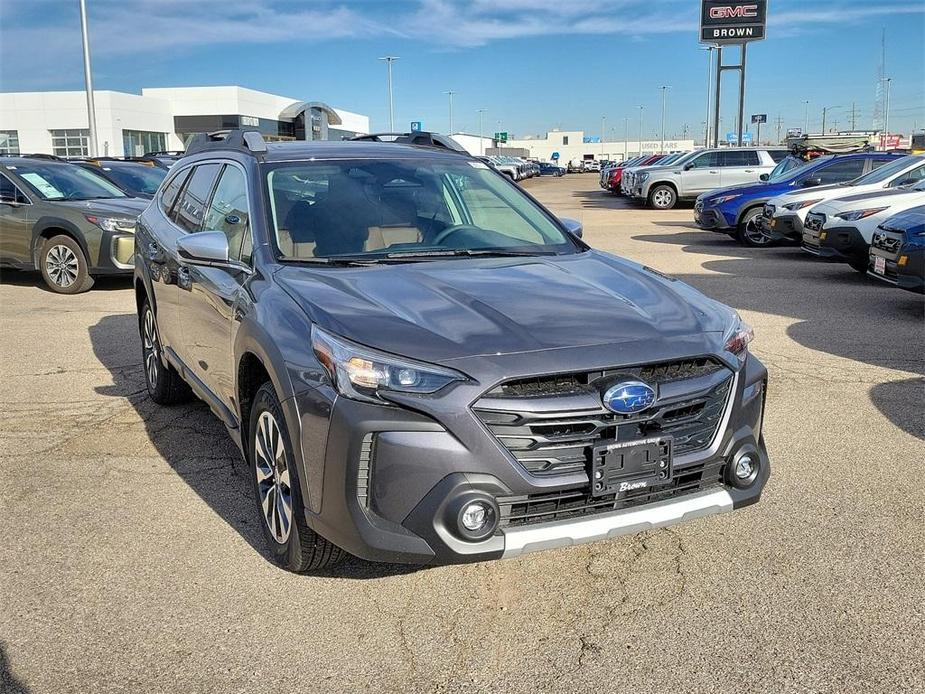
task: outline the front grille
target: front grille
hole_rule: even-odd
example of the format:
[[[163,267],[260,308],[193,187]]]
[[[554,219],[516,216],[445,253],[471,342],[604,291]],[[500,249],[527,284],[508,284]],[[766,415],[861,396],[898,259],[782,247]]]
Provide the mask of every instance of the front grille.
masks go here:
[[[879,231],[874,233],[872,240],[872,246],[882,251],[882,255],[894,261],[898,255],[902,245],[903,239],[902,235]]]
[[[709,465],[699,464],[675,471],[672,480],[664,485],[625,492],[618,497],[614,494],[597,497],[592,496],[587,486],[577,489],[547,493],[498,498],[501,527],[514,527],[574,518],[620,510],[690,494],[721,483],[724,463],[719,461]]]
[[[593,447],[605,441],[631,441],[661,434],[672,435],[674,455],[678,456],[708,448],[716,433],[731,389],[733,375],[726,367],[708,357],[635,367],[517,380],[501,384],[481,398],[474,406],[475,413],[513,457],[530,473],[541,476],[557,475],[586,471],[591,459]],[[659,398],[650,410],[631,415],[616,414],[603,407],[600,395],[609,385],[627,377],[633,377],[658,388]]]

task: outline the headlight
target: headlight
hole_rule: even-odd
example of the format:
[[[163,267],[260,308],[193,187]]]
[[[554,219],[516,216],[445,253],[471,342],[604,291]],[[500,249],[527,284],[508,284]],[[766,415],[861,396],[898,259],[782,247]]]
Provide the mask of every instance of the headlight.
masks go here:
[[[132,218],[103,217],[92,215],[85,215],[85,218],[91,223],[106,231],[113,232],[119,232],[134,233],[136,226],[136,220]]]
[[[861,209],[840,213],[835,215],[837,218],[848,221],[856,221],[871,216],[887,209],[888,209],[888,205],[883,207]]]
[[[736,355],[740,364],[743,365],[746,359],[748,346],[754,338],[754,332],[751,326],[736,314],[734,322],[726,332],[724,336],[724,349]]]
[[[741,197],[741,194],[731,194],[729,195],[724,195],[713,199],[712,202],[714,204],[722,204],[731,200]]]
[[[380,391],[422,394],[433,393],[453,382],[466,380],[465,376],[455,371],[437,366],[417,362],[373,350],[334,336],[313,326],[311,339],[315,355],[327,370],[339,393],[347,397],[368,402],[381,403]]]
[[[811,199],[813,200],[808,200],[791,203],[784,205],[783,207],[788,210],[793,211],[806,208],[816,204],[823,201],[820,199]]]
[[[649,176],[649,173],[641,173],[637,174],[639,182],[643,182],[647,180]]]

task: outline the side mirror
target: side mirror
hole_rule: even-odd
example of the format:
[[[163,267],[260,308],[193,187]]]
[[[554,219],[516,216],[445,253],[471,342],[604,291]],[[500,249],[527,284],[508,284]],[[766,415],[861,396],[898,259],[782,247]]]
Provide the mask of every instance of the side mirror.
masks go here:
[[[564,217],[559,220],[565,227],[568,232],[569,233],[578,238],[582,238],[583,231],[583,227],[582,223],[575,219],[571,218],[564,218]]]
[[[192,264],[209,265],[224,265],[229,263],[229,249],[227,237],[224,232],[218,231],[203,231],[178,238],[176,245],[178,254],[180,258]]]
[[[770,177],[769,174],[765,173],[759,176],[759,180],[762,181],[768,181]]]
[[[693,169],[695,166],[694,162],[688,162],[683,166],[683,170],[686,171]]]
[[[821,185],[822,181],[820,177],[813,177],[805,179],[801,182],[802,187],[813,187]]]

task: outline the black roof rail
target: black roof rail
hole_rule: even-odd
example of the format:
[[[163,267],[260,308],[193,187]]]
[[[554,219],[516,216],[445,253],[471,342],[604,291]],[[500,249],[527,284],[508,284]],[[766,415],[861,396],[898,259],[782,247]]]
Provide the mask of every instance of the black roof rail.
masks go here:
[[[437,133],[425,131],[417,131],[408,133],[374,133],[363,135],[358,135],[347,139],[355,141],[387,142],[442,149],[456,152],[467,156],[470,154],[450,137]]]
[[[232,150],[252,154],[261,154],[267,152],[267,145],[259,131],[234,129],[217,131],[209,133],[203,133],[195,135],[187,147],[185,154],[190,155],[204,151],[217,150]]]
[[[142,155],[143,157],[164,156],[172,156],[181,157],[186,153],[181,150],[171,151],[164,151],[158,151],[146,152]]]
[[[67,159],[54,155],[43,153],[22,153],[18,154],[2,155],[4,156],[8,156],[24,158],[30,158],[66,162]]]

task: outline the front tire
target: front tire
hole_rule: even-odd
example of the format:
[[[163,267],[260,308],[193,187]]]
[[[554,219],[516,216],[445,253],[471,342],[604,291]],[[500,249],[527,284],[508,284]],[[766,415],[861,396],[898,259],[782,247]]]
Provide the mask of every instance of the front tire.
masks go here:
[[[343,550],[314,532],[306,523],[298,476],[286,423],[272,383],[266,383],[258,389],[251,408],[248,450],[254,493],[265,539],[275,562],[287,570],[300,573],[322,569],[337,563],[345,556]]]
[[[673,209],[677,202],[677,193],[670,185],[657,185],[649,192],[648,202],[650,206],[656,209],[663,210]]]
[[[39,257],[40,270],[45,283],[52,291],[62,294],[75,294],[85,292],[93,286],[94,280],[90,275],[86,256],[78,243],[70,237],[65,235],[58,235],[46,240],[41,249]]]
[[[142,342],[143,365],[148,393],[152,400],[159,405],[171,405],[185,402],[191,399],[192,393],[189,387],[176,370],[164,360],[155,315],[149,302],[145,299],[140,317],[140,330]]]
[[[737,237],[742,244],[748,247],[770,247],[774,242],[757,227],[756,220],[762,213],[761,208],[754,208],[747,211],[740,221],[738,227]]]

